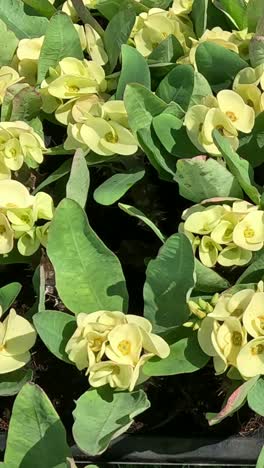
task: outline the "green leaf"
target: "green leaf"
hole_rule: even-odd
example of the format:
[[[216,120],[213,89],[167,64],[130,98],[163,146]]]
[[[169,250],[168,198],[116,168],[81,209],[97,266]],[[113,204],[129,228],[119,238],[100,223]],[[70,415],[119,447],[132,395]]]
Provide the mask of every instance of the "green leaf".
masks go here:
[[[41,190],[45,187],[53,183],[70,173],[71,168],[72,164],[72,161],[73,160],[69,159],[65,161],[52,173],[42,182],[39,184],[33,193],[34,194],[38,193]]]
[[[161,82],[156,92],[157,95],[166,102],[169,103],[173,101],[177,103],[187,112],[188,107],[199,103],[204,96],[207,96],[212,94],[211,88],[205,78],[199,73],[194,71],[193,67],[190,65],[177,65],[173,70],[169,72]]]
[[[192,159],[182,159],[177,162],[177,170],[175,178],[179,185],[180,195],[187,199],[197,203],[209,198],[216,197],[232,197],[243,198],[243,193],[237,181],[231,173],[227,170],[225,166],[214,159],[211,158],[207,159],[206,156],[198,156]]]
[[[215,0],[214,5],[221,11],[225,13],[227,17],[231,20],[237,29],[242,30],[247,27],[247,5],[245,1],[246,0],[238,0],[234,1],[226,0]]]
[[[170,354],[167,358],[163,359],[156,357],[151,358],[144,366],[143,373],[149,376],[160,376],[175,375],[194,372],[204,367],[208,362],[210,358],[200,348],[197,338],[197,334],[192,330],[183,327],[173,331],[169,340],[164,336],[170,345]]]
[[[263,16],[264,12],[264,5],[263,0],[249,0],[247,7],[248,27],[248,32],[256,32],[257,25],[259,21],[259,19]]]
[[[118,205],[120,209],[129,215],[133,217],[135,217],[146,224],[157,236],[161,241],[161,242],[165,242],[165,237],[161,232],[157,226],[142,212],[136,208],[132,206],[120,203]]]
[[[96,9],[104,16],[109,20],[110,20],[117,14],[120,9],[121,8],[128,3],[132,6],[137,14],[139,14],[143,12],[147,12],[149,10],[140,1],[140,3],[135,0],[97,0],[96,3]],[[157,2],[161,1],[163,0],[157,0],[159,1]]]
[[[147,88],[139,84],[131,84],[126,87],[124,97],[124,101],[126,109],[128,113],[129,124],[133,132],[136,133],[141,129],[145,128],[149,128],[152,121],[152,117],[158,115],[165,110],[167,106],[165,102],[154,94]]]
[[[214,294],[215,292],[219,292],[224,290],[230,287],[230,285],[228,281],[213,270],[209,268],[204,265],[197,259],[195,259],[196,286],[195,290]]]
[[[6,25],[9,30],[13,31],[18,39],[39,37],[45,34],[48,24],[48,19],[38,16],[33,16],[25,14],[25,6],[22,0],[0,0],[0,18]]]
[[[225,48],[212,42],[203,42],[198,46],[195,57],[198,70],[209,82],[215,92],[217,92],[222,89],[231,87],[235,77],[239,71],[249,66],[248,63],[245,61],[235,52]]]
[[[264,63],[264,16],[262,16],[259,21],[257,26],[256,33],[253,37],[249,44],[249,56],[252,67],[256,67],[259,65]]]
[[[74,57],[81,60],[83,59],[83,54],[79,36],[69,16],[61,12],[57,12],[51,19],[43,42],[38,63],[38,83],[40,83],[45,77],[50,67],[54,67],[58,65],[59,61],[66,57]]]
[[[194,25],[194,29],[198,38],[202,36],[206,29],[207,25],[207,16],[208,0],[194,0],[193,4],[192,9],[191,17]]]
[[[263,447],[260,453],[257,461],[256,468],[263,468],[264,464],[264,447]]]
[[[184,55],[184,51],[180,43],[177,38],[173,35],[169,35],[167,38],[160,43],[158,45],[152,52],[148,57],[148,61],[155,61],[159,63],[165,63],[176,62],[180,57]]]
[[[252,262],[242,274],[237,281],[238,284],[243,283],[241,284],[248,283],[258,283],[259,281],[264,279],[264,251],[260,249],[260,251],[255,253],[253,262]]]
[[[139,170],[132,173],[119,173],[114,175],[108,179],[96,189],[93,196],[95,201],[100,204],[108,206],[113,204],[117,201],[133,186],[140,180],[145,176],[145,170]]]
[[[263,378],[259,378],[255,384],[249,391],[247,395],[247,399],[249,407],[256,413],[261,416],[264,416],[264,402],[263,398],[264,390],[264,382]]]
[[[251,133],[248,137],[246,143],[239,147],[239,155],[245,159],[251,164],[253,168],[257,167],[264,163],[264,156],[263,152],[264,144],[264,112],[261,112],[256,118],[254,127]]]
[[[6,312],[10,307],[13,303],[19,294],[22,288],[21,284],[16,282],[13,282],[1,288],[0,289],[0,303],[3,312]]]
[[[5,94],[4,100],[1,111],[1,121],[16,121],[20,120],[29,122],[33,119],[39,115],[42,104],[41,96],[35,88],[26,84],[19,83],[9,86]]]
[[[136,15],[135,11],[131,5],[128,4],[120,10],[110,21],[107,26],[105,30],[104,37],[104,41],[106,52],[108,56],[109,61],[107,65],[109,75],[113,71],[117,63],[121,49],[122,45],[127,43],[128,40],[136,19]]]
[[[144,297],[144,314],[146,318],[152,322],[156,331],[161,331],[181,325],[186,321],[189,315],[189,309],[186,303],[194,286],[194,258],[191,244],[188,238],[183,234],[175,234],[168,238],[160,250],[156,258],[148,263],[146,274],[146,280],[143,293]]]
[[[92,229],[89,224],[85,213],[77,203],[69,199],[64,199],[57,208],[49,230],[48,255],[55,269],[56,281],[56,286],[60,297],[68,309],[75,313],[85,312],[89,313],[99,310],[115,310],[126,311],[128,299],[124,276],[118,258],[105,246]]]
[[[138,83],[143,85],[150,90],[151,81],[150,80],[150,73],[147,62],[143,56],[136,49],[124,44],[123,44],[121,49],[122,55],[122,67],[121,74],[119,78],[118,85],[116,93],[116,99],[123,99],[124,92],[127,84],[132,83]]]
[[[106,450],[111,441],[126,431],[131,425],[135,417],[149,408],[150,404],[145,393],[141,390],[132,392],[122,392],[114,391],[108,386],[104,386],[99,389],[95,389],[87,391],[77,400],[76,407],[73,413],[75,420],[73,427],[73,435],[77,444],[82,451],[92,456],[100,454]]]
[[[1,19],[0,21],[0,67],[4,66],[5,65],[10,65],[16,50],[18,44],[18,40],[16,36],[13,31],[7,30],[7,28],[5,24]]]
[[[65,348],[67,343],[73,334],[76,328],[76,318],[66,313],[55,311],[51,311],[47,310],[38,313],[33,316],[33,321],[37,331],[40,337],[50,351],[58,358],[68,363],[72,363],[68,358]]]
[[[42,389],[36,385],[27,383],[21,390],[16,399],[14,405],[7,438],[7,446],[5,454],[4,463],[10,468],[53,468],[67,468],[66,459],[71,455],[66,440],[66,433],[57,413],[46,395]]]
[[[1,374],[0,377],[0,397],[7,396],[12,396],[17,394],[26,383],[32,380],[33,376],[33,370],[23,368],[9,373]]]
[[[49,18],[55,13],[56,13],[56,8],[51,4],[49,0],[23,0],[23,2],[27,5],[31,7],[41,16],[43,16]]]
[[[236,179],[241,187],[251,200],[257,205],[260,203],[260,194],[253,181],[252,180],[253,174],[253,170],[248,161],[241,158],[239,156],[233,149],[230,144],[228,140],[224,137],[216,130],[214,130],[214,142],[224,158],[229,169]]]
[[[228,399],[225,405],[219,413],[211,414],[211,413],[206,415],[210,426],[220,423],[224,419],[229,416],[231,416],[242,407],[245,403],[249,392],[254,386],[258,380],[259,376],[257,376],[250,379],[236,389]]]
[[[72,163],[70,175],[66,188],[66,197],[75,201],[83,208],[85,207],[87,199],[89,188],[90,182],[90,178],[89,171],[82,149],[78,149],[75,153]]]

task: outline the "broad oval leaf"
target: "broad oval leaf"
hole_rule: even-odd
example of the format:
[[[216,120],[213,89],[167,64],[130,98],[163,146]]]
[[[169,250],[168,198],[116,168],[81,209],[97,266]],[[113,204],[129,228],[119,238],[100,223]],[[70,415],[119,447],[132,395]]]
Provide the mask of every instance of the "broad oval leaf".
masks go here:
[[[189,315],[189,309],[186,303],[195,284],[194,277],[194,258],[191,244],[188,238],[183,234],[175,234],[168,238],[160,250],[156,258],[148,263],[146,274],[146,281],[144,287],[144,314],[147,319],[151,321],[156,331],[161,331],[181,325],[186,321]]]
[[[50,401],[42,389],[36,385],[28,383],[20,391],[14,403],[7,439],[7,445],[4,460],[5,465],[9,468],[56,468],[67,468],[66,458],[71,456],[66,440],[66,432],[57,414]]]
[[[56,9],[53,5],[49,0],[40,0],[42,1],[36,0],[23,0],[23,2],[27,5],[31,7],[41,16],[43,16],[49,18],[56,13]]]
[[[5,24],[1,19],[0,22],[0,49],[1,53],[0,60],[0,67],[4,66],[5,65],[10,65],[16,50],[18,44],[18,40],[16,36],[13,31],[7,29],[6,25]]]
[[[264,402],[263,398],[264,390],[264,381],[263,377],[262,377],[257,380],[257,381],[255,385],[249,390],[247,397],[248,404],[249,406],[254,412],[263,417],[264,415]]]
[[[104,244],[93,231],[82,208],[74,200],[64,199],[57,208],[50,229],[47,249],[49,257],[54,267],[56,276],[56,286],[60,297],[68,309],[75,313],[85,312],[89,313],[99,310],[118,310],[126,312],[128,299],[127,291],[124,277],[119,260]]]
[[[38,313],[33,316],[33,321],[37,331],[40,337],[50,351],[58,358],[68,363],[72,363],[68,358],[65,348],[67,343],[73,334],[76,328],[76,321],[74,317],[66,313],[55,311],[51,311],[47,310]]]
[[[66,197],[70,199],[74,200],[83,208],[85,207],[89,190],[90,180],[89,170],[82,149],[77,149],[73,158],[70,175],[68,182],[66,186]]]
[[[1,288],[0,289],[0,304],[2,308],[3,312],[7,311],[13,303],[19,294],[22,288],[21,284],[16,282],[7,285]]]
[[[187,199],[197,203],[213,197],[232,197],[243,198],[243,193],[235,177],[227,170],[225,166],[214,159],[203,156],[198,156],[192,159],[182,159],[177,162],[177,170],[175,178],[179,185],[180,195]]]
[[[138,83],[143,85],[150,90],[151,81],[150,80],[150,73],[149,68],[147,62],[143,56],[136,49],[129,46],[123,43],[121,50],[122,54],[122,68],[118,83],[116,94],[116,99],[123,99],[124,92],[127,84],[132,83]]]
[[[123,392],[113,391],[109,386],[105,386],[98,389],[92,389],[84,393],[76,402],[76,408],[73,413],[75,420],[73,427],[73,434],[75,441],[82,451],[93,456],[100,454],[106,450],[111,441],[126,431],[131,425],[135,417],[149,408],[150,404],[145,393],[141,390],[132,392],[121,391]]]
[[[48,24],[49,24],[47,19],[39,16],[33,16],[25,14],[25,6],[22,0],[0,0],[0,19],[5,23],[9,30],[13,31],[18,39],[39,37],[45,34]]]
[[[134,185],[145,176],[145,170],[139,170],[132,173],[119,173],[114,175],[101,184],[95,191],[93,196],[96,202],[103,205],[111,205],[117,201]]]
[[[216,272],[212,269],[207,267],[201,263],[198,259],[195,259],[196,286],[195,290],[199,292],[212,293],[219,292],[224,290],[230,287],[230,283]]]
[[[198,38],[202,36],[206,29],[207,25],[207,16],[208,0],[194,0],[192,8],[191,16],[194,26],[195,31]]]

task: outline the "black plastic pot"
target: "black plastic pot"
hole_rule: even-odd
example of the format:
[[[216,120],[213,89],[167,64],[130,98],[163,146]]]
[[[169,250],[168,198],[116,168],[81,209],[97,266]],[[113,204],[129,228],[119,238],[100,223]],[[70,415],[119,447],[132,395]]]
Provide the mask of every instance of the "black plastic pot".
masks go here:
[[[141,465],[139,464],[176,465],[200,465],[204,466],[208,465],[236,466],[255,466],[259,454],[264,443],[264,430],[249,437],[239,436],[235,436],[224,439],[209,439],[201,438],[189,439],[185,438],[129,435],[122,436],[112,443],[109,449],[99,457],[88,457],[81,453],[76,445],[72,449],[74,459],[78,463],[80,467],[92,462],[101,463],[123,463]]]

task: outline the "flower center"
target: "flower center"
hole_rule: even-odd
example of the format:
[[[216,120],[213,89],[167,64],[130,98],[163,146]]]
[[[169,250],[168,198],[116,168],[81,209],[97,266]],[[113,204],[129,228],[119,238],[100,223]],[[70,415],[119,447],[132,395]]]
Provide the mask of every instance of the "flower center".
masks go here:
[[[116,133],[113,134],[112,132],[109,132],[105,134],[105,137],[104,137],[107,142],[112,143],[114,144],[118,142],[118,137]]]
[[[226,114],[229,119],[233,122],[236,122],[238,120],[235,114],[233,114],[235,113],[231,111],[227,111]]]
[[[244,237],[246,238],[250,238],[254,237],[255,233],[254,229],[253,229],[249,227],[247,227],[246,229],[245,227],[244,233]]]
[[[3,344],[1,345],[0,346],[0,352],[5,350],[5,346]]]
[[[6,233],[6,229],[4,225],[0,225],[0,235],[2,235]]]
[[[251,348],[251,354],[254,356],[261,354],[264,350],[264,346],[261,344],[259,344]]]
[[[232,341],[233,345],[238,346],[240,346],[242,343],[242,336],[240,332],[235,331],[234,333],[233,331],[232,337]]]
[[[129,354],[130,354],[131,349],[131,345],[130,341],[126,340],[122,340],[118,345],[118,350],[125,356]]]
[[[72,86],[66,85],[66,88],[68,92],[73,93],[77,93],[80,89],[79,87],[74,85]]]

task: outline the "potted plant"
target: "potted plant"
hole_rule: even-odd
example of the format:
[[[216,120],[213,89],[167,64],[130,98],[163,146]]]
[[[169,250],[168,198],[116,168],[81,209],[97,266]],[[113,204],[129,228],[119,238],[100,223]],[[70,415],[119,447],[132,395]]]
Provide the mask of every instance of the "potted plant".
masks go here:
[[[0,25],[2,32],[0,67],[0,259],[2,278],[0,293],[0,380],[3,468],[71,467],[108,462],[256,465],[264,468],[263,442],[264,342],[264,242],[263,153],[264,77],[263,2],[256,0],[65,0],[0,0]]]

